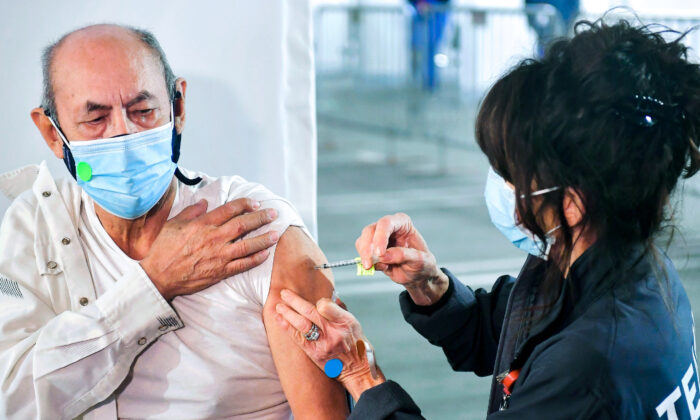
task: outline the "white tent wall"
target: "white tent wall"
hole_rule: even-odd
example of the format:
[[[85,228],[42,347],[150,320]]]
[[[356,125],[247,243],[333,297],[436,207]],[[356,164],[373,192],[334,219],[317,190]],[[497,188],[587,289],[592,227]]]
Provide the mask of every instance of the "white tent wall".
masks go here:
[[[40,103],[41,87],[40,57],[42,48],[68,31],[89,24],[107,22],[127,24],[151,30],[159,40],[175,73],[189,81],[186,95],[187,121],[184,133],[180,163],[185,168],[202,171],[211,175],[240,175],[251,181],[260,182],[276,193],[290,199],[301,213],[311,232],[316,233],[316,148],[315,103],[310,5],[308,0],[212,1],[156,1],[126,0],[111,2],[41,0],[30,2],[3,2],[0,7],[0,125],[2,132],[0,143],[0,173],[27,164],[47,160],[54,176],[69,176],[62,162],[52,155],[29,117],[29,111]],[[0,215],[4,213],[10,202],[4,196],[0,200]]]

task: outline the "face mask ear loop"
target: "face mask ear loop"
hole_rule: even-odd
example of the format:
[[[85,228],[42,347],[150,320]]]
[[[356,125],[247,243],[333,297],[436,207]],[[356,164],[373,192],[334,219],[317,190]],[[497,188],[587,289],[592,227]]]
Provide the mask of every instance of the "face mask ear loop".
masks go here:
[[[64,145],[67,145],[70,149],[69,142],[61,130],[48,111],[44,111],[44,113],[47,117],[54,128],[57,132],[62,141],[63,141]]]
[[[177,133],[177,131],[174,119],[175,118],[174,111],[174,102],[171,102],[171,109],[170,118],[172,125],[172,153],[171,160],[177,164],[180,154],[181,134]],[[175,98],[178,98],[177,94]]]
[[[181,134],[177,133],[174,118],[174,102],[171,102],[171,121],[173,126],[172,131],[172,153],[171,160],[177,164],[180,154]],[[176,178],[181,182],[186,185],[191,186],[198,184],[202,179],[201,177],[197,177],[193,179],[191,179],[186,176],[180,171],[179,167],[176,167],[175,174]],[[178,92],[176,92],[176,99],[181,98],[181,94]]]
[[[76,168],[75,163],[70,146],[69,142],[62,131],[58,126],[49,113],[45,110],[45,114],[58,134],[62,141],[63,145],[63,161],[72,177],[77,180],[76,173]]]

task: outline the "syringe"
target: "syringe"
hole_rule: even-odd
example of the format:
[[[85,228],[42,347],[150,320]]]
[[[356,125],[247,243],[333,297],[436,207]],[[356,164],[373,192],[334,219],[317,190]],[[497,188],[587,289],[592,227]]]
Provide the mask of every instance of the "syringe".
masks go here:
[[[354,259],[348,260],[344,260],[331,263],[325,263],[321,265],[313,267],[316,269],[326,269],[339,267],[346,266],[357,265],[359,261],[360,263],[360,259],[359,257]]]

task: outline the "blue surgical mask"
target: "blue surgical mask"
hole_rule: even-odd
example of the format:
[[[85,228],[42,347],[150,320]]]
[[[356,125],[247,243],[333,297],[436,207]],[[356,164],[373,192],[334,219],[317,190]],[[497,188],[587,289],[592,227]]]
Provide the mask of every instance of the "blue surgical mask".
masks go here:
[[[518,248],[540,258],[547,259],[550,250],[555,238],[552,233],[561,226],[558,226],[547,232],[547,243],[543,245],[541,240],[529,231],[518,224],[515,217],[515,192],[507,185],[505,180],[494,171],[493,168],[489,168],[484,195],[489,214],[494,225]],[[559,189],[559,187],[554,187],[533,192],[533,196],[545,194]]]
[[[147,213],[163,197],[169,186],[177,167],[172,158],[173,152],[173,139],[175,134],[171,108],[171,121],[165,125],[149,130],[113,138],[69,142],[51,118],[49,118],[64,142],[64,155],[68,152],[75,168],[75,179],[86,193],[105,210],[114,215],[124,219],[135,219]]]

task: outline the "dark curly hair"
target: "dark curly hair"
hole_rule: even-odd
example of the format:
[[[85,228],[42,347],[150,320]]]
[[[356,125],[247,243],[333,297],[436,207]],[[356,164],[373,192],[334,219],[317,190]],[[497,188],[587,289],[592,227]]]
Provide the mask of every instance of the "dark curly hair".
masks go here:
[[[584,211],[582,227],[596,237],[596,249],[610,258],[624,258],[624,251],[639,243],[653,253],[655,237],[671,219],[670,196],[676,187],[679,177],[690,177],[700,169],[700,153],[697,148],[700,125],[700,66],[687,61],[688,48],[681,42],[686,34],[665,29],[656,31],[654,26],[635,26],[626,21],[607,25],[602,19],[595,22],[581,21],[575,25],[575,36],[554,42],[541,60],[524,60],[494,84],[482,102],[476,122],[476,139],[495,171],[515,186],[517,211],[521,224],[545,242],[543,213],[553,210],[560,220],[565,220],[562,205],[567,186],[577,192],[583,201]],[[574,246],[571,228],[562,223],[550,260],[557,262],[548,272],[553,276],[567,264]],[[533,207],[532,185],[542,188],[561,186],[558,190],[538,197]]]

